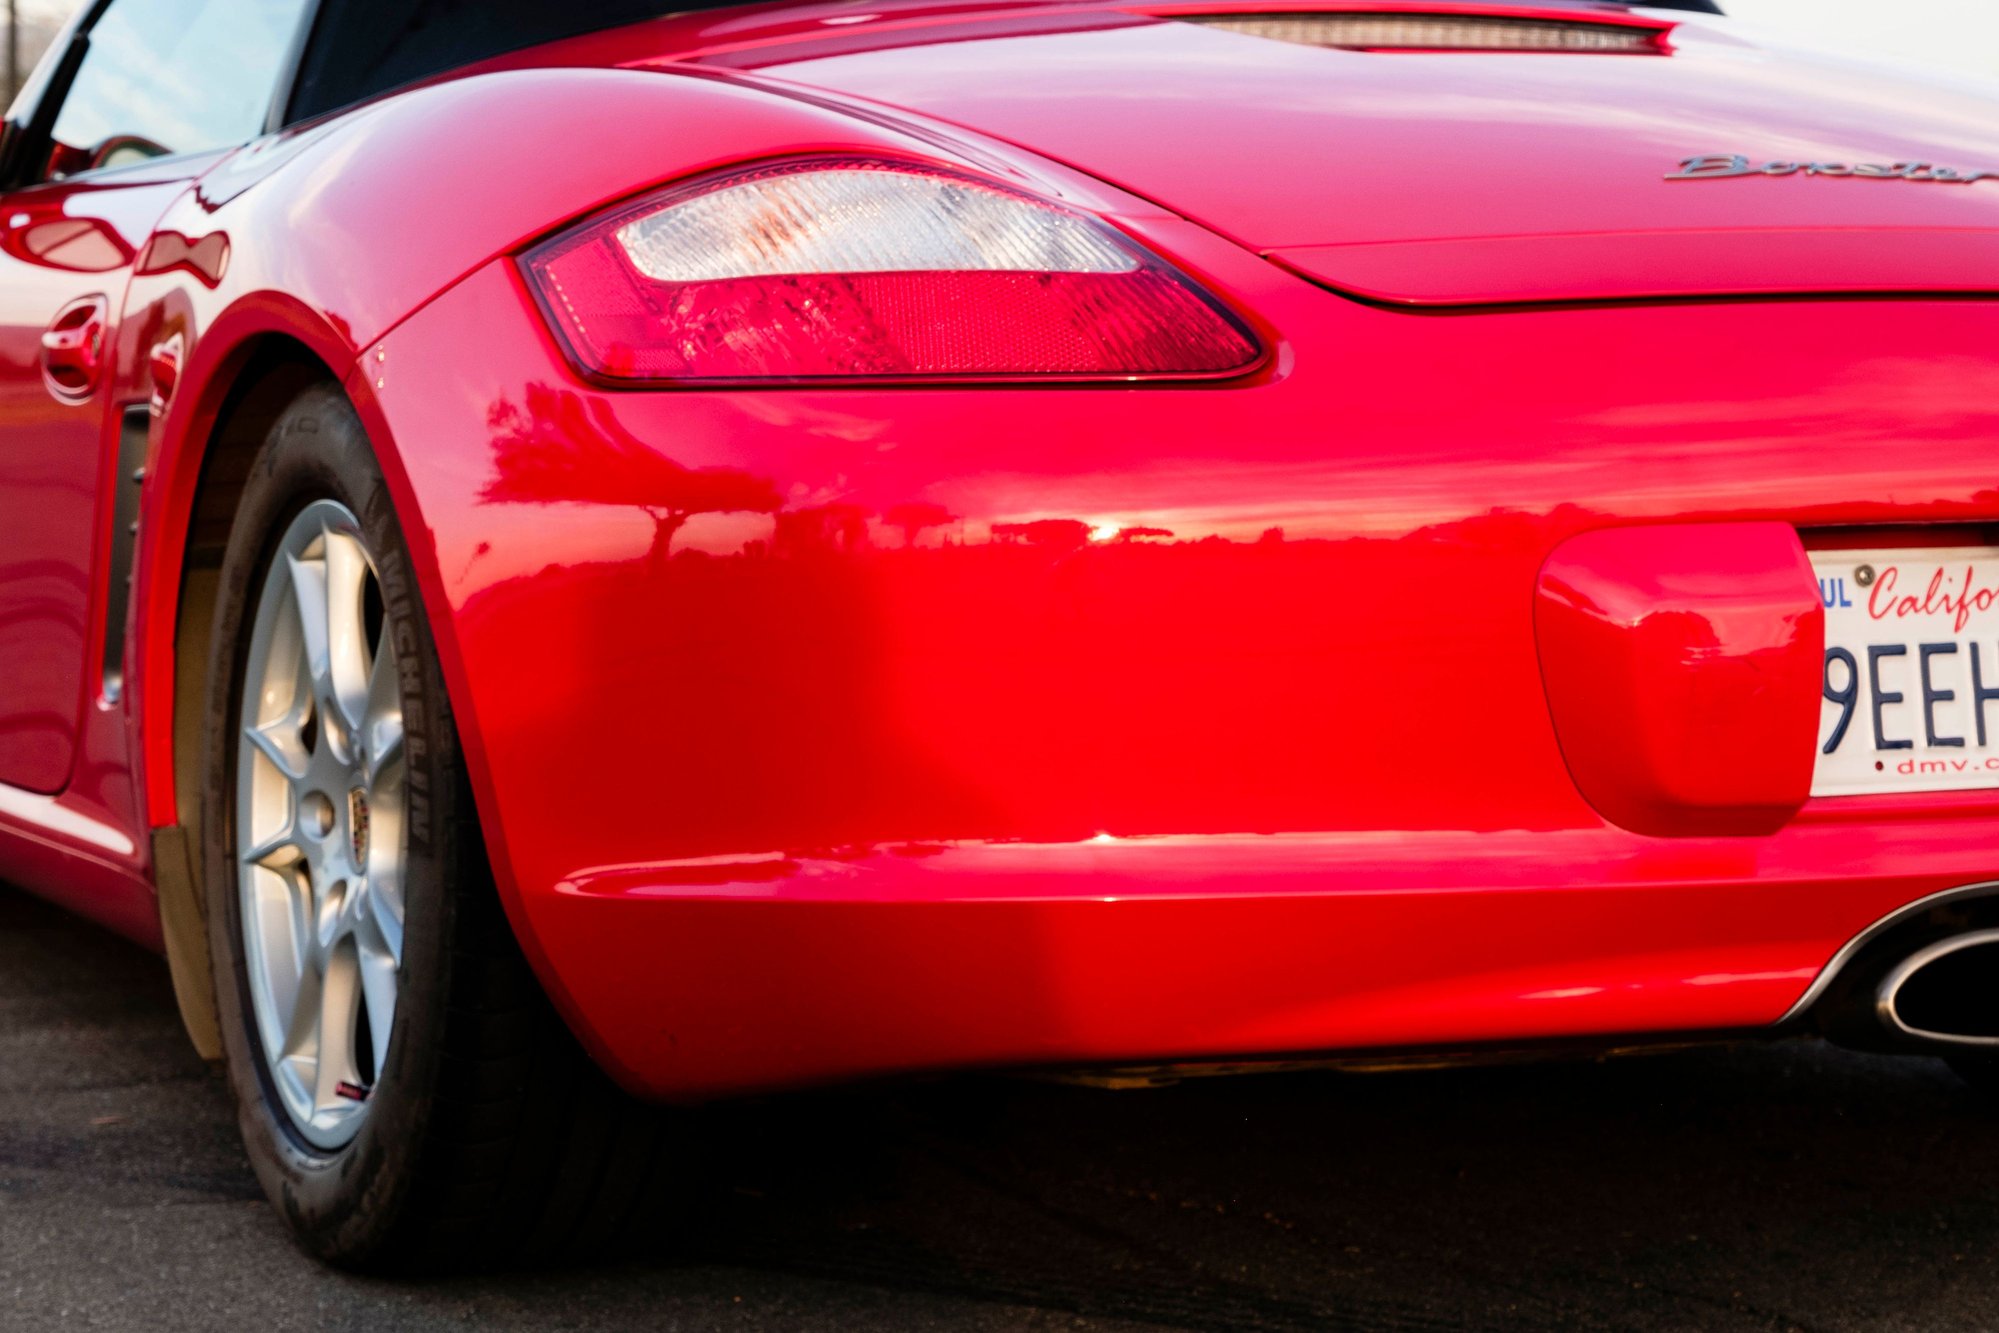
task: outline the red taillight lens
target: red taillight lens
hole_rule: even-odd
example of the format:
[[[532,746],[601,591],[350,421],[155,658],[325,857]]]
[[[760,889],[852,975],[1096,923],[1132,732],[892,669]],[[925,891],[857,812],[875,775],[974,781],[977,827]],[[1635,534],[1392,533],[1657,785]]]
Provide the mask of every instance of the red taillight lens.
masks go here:
[[[574,359],[592,376],[623,382],[720,382],[810,379],[1202,377],[1243,371],[1259,357],[1259,347],[1239,322],[1170,266],[1095,218],[1001,186],[949,171],[881,162],[840,160],[785,164],[713,179],[651,197],[547,243],[525,257],[525,269]]]

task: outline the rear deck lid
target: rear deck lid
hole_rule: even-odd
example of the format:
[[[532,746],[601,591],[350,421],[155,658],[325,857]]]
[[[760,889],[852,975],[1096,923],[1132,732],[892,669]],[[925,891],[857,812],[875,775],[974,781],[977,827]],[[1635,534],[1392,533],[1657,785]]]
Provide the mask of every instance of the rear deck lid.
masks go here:
[[[1194,21],[1215,11],[1194,6],[1083,12],[1069,6],[944,22],[902,23],[884,6],[878,31],[857,26],[764,40],[747,30],[693,58],[911,111],[1005,139],[1094,174],[1193,218],[1324,284],[1384,302],[1439,305],[1755,293],[1999,292],[1999,98],[1808,54],[1762,50],[1718,18],[1601,6],[1658,25],[1663,38],[1643,51],[1346,49],[1242,30],[1243,24]],[[1478,11],[1527,18],[1550,7],[1476,5]],[[1356,5],[1332,2],[1314,9],[1352,14]],[[1466,10],[1445,0],[1427,10]]]

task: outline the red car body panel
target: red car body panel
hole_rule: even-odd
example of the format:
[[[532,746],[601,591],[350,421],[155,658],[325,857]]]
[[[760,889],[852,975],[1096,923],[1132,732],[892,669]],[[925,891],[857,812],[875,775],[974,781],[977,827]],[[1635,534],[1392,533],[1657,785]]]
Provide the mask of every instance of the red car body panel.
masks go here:
[[[1687,21],[1661,56],[1354,53],[1306,49],[1101,6],[882,7],[862,26],[850,6],[775,6],[686,16],[532,52],[258,144],[213,166],[156,223],[172,241],[123,298],[111,397],[160,398],[142,510],[130,690],[84,713],[64,791],[0,796],[0,871],[152,941],[144,831],[181,817],[173,760],[173,640],[185,542],[208,435],[241,367],[273,336],[307,346],[344,380],[379,448],[435,630],[502,894],[532,960],[577,1032],[630,1088],[674,1099],[921,1068],[1237,1057],[1555,1037],[1751,1028],[1777,1023],[1856,932],[1918,897],[1993,877],[1996,793],[1806,800],[1823,634],[1805,549],[1873,526],[1982,532],[1999,518],[1989,445],[1999,427],[1999,184],[1785,175],[1666,182],[1682,159],[1718,153],[1999,167],[1999,135],[1983,103],[1936,92],[1886,105],[1887,84],[1801,62],[1754,60],[1724,25]],[[578,377],[552,339],[513,256],[618,199],[742,161],[822,153],[886,154],[988,173],[1105,216],[1241,312],[1272,355],[1227,384],[605,390]],[[782,502],[731,513],[675,502],[673,475],[726,468]],[[1643,743],[1591,747],[1622,720]]]
[[[1536,580],[1568,537],[1670,520],[1688,555],[1730,539],[1752,546],[1786,638],[1773,646],[1740,633],[1740,587],[1687,580],[1657,602],[1718,638],[1776,652],[1783,680],[1820,656],[1814,587],[1797,546],[1757,542],[1769,526],[1990,520],[1996,497],[1983,460],[1999,379],[1956,351],[1999,332],[1999,310],[1984,303],[1750,305],[1531,311],[1437,321],[1355,305],[1172,224],[1145,233],[1285,332],[1285,366],[1254,384],[1168,394],[972,390],[618,394],[568,384],[511,266],[495,264],[395,332],[371,407],[399,438],[424,438],[413,489],[485,498],[429,512],[492,804],[492,841],[546,969],[596,1050],[634,1086],[666,1096],[961,1062],[1124,1060],[1760,1025],[1777,1021],[1846,939],[1904,902],[1990,875],[1990,796],[1816,802],[1765,837],[1728,836],[1697,803],[1653,837],[1617,827],[1583,797],[1557,739],[1535,639]],[[670,435],[681,466],[740,468],[803,500],[780,514],[691,514],[663,558],[644,512],[508,486],[508,459],[549,444],[587,457]],[[1423,363],[1453,366],[1412,413],[1401,396],[1324,391],[1315,364],[1378,386]],[[1686,693],[1631,691],[1639,727],[1684,725]],[[1790,800],[1815,738],[1810,729],[1761,763]],[[1738,715],[1763,696],[1762,670],[1717,679],[1711,701]],[[1854,499],[1885,466],[1921,500]],[[950,521],[911,533],[889,517],[918,504]],[[1524,375],[1520,347],[1564,371]],[[1616,687],[1584,671],[1585,707]],[[1913,428],[1926,443],[1920,463],[1897,445]]]
[[[1826,619],[1812,568],[1796,530],[1786,523],[1664,524],[1589,530],[1556,546],[1540,570],[1535,614],[1538,648],[1556,733],[1572,776],[1589,803],[1622,828],[1667,837],[1697,833],[1773,833],[1798,814],[1810,794],[1820,719]]]
[[[150,178],[141,172],[137,179],[52,186],[11,204],[0,248],[0,428],[10,443],[0,461],[0,530],[8,535],[0,551],[0,660],[6,663],[6,690],[0,698],[0,784],[45,796],[65,789],[76,766],[78,722],[85,697],[101,594],[90,576],[103,567],[98,547],[107,533],[98,516],[99,488],[107,445],[116,432],[100,399],[70,393],[48,377],[42,341],[56,312],[94,305],[106,319],[158,217],[187,184],[176,172]],[[129,801],[121,822],[131,828]]]

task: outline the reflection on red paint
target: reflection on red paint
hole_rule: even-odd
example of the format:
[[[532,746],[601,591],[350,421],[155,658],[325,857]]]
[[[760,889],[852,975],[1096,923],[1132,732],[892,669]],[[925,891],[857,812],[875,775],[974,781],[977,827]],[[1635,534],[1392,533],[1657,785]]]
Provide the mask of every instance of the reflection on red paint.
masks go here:
[[[650,558],[656,565],[670,557],[674,538],[693,516],[709,513],[768,513],[781,505],[772,483],[730,467],[691,469],[676,463],[619,426],[602,402],[590,403],[577,394],[538,383],[527,388],[523,407],[503,400],[487,413],[493,431],[494,475],[479,492],[486,503],[586,503],[628,505],[643,511],[655,526]]]
[[[206,286],[212,288],[218,286],[226,274],[230,257],[230,243],[226,232],[216,231],[195,239],[170,230],[154,234],[138,264],[138,272],[143,275],[162,275],[182,270],[194,276]]]

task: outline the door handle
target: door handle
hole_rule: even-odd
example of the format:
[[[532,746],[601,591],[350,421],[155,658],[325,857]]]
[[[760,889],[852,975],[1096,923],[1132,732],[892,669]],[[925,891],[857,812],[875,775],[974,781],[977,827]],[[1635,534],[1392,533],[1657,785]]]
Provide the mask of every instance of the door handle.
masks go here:
[[[110,307],[106,296],[94,295],[70,303],[55,318],[41,337],[41,357],[45,380],[52,394],[66,402],[80,402],[92,396],[101,377]]]

